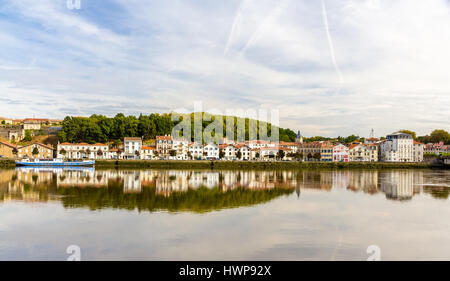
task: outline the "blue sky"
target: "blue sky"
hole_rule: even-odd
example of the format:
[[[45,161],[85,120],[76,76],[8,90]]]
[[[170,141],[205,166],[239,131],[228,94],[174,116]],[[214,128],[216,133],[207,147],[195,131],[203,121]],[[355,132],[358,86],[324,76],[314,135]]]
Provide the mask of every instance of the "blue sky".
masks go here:
[[[129,114],[172,111],[181,108],[192,110],[194,101],[202,101],[204,109],[280,109],[280,126],[301,130],[304,135],[323,135],[330,136],[356,134],[367,137],[372,127],[379,136],[404,128],[415,130],[422,135],[435,128],[450,129],[450,84],[449,79],[450,51],[450,2],[446,0],[363,0],[357,1],[341,0],[305,1],[295,0],[235,0],[223,1],[201,0],[142,1],[132,0],[81,0],[81,9],[67,9],[66,0],[1,0],[0,8],[0,116],[20,118],[28,116],[62,118],[67,115],[83,116],[98,113],[111,116],[118,112]]]

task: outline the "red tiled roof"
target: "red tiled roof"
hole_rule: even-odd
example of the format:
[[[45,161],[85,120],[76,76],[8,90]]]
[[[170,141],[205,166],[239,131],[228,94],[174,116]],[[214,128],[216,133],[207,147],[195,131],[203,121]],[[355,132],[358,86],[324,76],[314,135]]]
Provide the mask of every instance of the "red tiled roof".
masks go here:
[[[17,146],[11,143],[4,141],[0,141],[0,143],[13,148],[17,148]]]
[[[156,139],[159,140],[172,140],[172,136],[156,136]]]
[[[141,141],[142,139],[139,137],[126,137],[125,136],[124,141],[130,141],[137,140]]]
[[[105,144],[101,143],[97,143],[92,146],[108,146]]]
[[[142,146],[142,150],[155,150],[155,147],[147,146]]]
[[[47,145],[40,143],[37,142],[33,143],[19,147],[17,148],[19,149],[33,145],[38,145],[46,148],[52,150],[54,150],[54,148],[48,145]]]
[[[353,144],[352,143],[349,147],[349,149],[354,149],[352,148],[356,147],[360,145],[360,143],[355,144],[357,143]]]

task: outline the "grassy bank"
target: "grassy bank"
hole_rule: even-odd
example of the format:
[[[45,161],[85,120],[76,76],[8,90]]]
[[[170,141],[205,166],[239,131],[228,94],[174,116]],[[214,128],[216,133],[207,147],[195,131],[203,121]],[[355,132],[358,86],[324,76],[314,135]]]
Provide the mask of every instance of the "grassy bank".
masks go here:
[[[15,162],[12,160],[4,159],[0,159],[0,168],[11,168],[15,167]]]
[[[416,169],[439,168],[447,168],[449,167],[437,166],[426,163],[393,163],[375,162],[371,163],[355,162],[346,163],[324,162],[265,162],[243,161],[238,161],[234,162],[230,161],[167,161],[159,160],[155,161],[135,160],[107,160],[103,161],[96,161],[96,168],[144,168],[173,169],[256,169],[267,170],[290,169],[399,169]]]

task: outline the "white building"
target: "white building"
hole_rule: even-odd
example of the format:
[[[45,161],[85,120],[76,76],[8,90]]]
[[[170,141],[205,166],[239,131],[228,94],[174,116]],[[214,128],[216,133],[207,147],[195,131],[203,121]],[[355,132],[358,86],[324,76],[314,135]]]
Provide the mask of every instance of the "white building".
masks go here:
[[[203,149],[206,154],[206,156],[205,156],[208,160],[213,159],[219,159],[219,148],[216,144],[212,143],[206,145]]]
[[[202,159],[203,157],[203,146],[200,144],[194,142],[188,145],[188,150],[190,154],[192,159]]]
[[[174,139],[172,145],[172,150],[175,150],[176,152],[176,156],[172,158],[174,158],[176,160],[186,160],[188,159],[189,143],[187,140],[181,139]]]
[[[156,149],[155,147],[147,146],[142,146],[142,149],[140,155],[140,159],[147,160],[153,160],[157,158],[155,154]]]
[[[74,159],[109,159],[109,150],[108,145],[100,143],[93,144],[83,143],[70,143],[66,142],[57,145],[57,158]]]
[[[404,133],[393,133],[395,134],[388,135],[385,141],[381,145],[381,160],[389,162],[414,162],[414,157],[413,152],[414,148],[413,139],[411,135]]]
[[[378,161],[378,151],[375,146],[367,144],[358,143],[354,142],[356,143],[352,143],[349,147],[349,162],[374,162]]]
[[[338,144],[338,145],[333,146],[333,161],[336,162],[349,162],[349,148],[346,146],[342,144]]]
[[[251,158],[251,148],[249,146],[245,145],[236,145],[235,147],[236,151],[239,151],[240,153],[240,159],[238,160],[250,160]]]
[[[235,160],[236,158],[236,152],[237,148],[232,144],[224,144],[219,146],[220,150],[224,153],[224,155],[222,159],[227,160]]]
[[[139,137],[125,137],[124,140],[124,151],[123,151],[125,160],[126,159],[140,159],[140,156],[142,148],[142,139]]]
[[[422,143],[417,141],[414,141],[413,144],[413,161],[416,162],[422,162],[423,160],[423,156],[424,152],[425,144]]]

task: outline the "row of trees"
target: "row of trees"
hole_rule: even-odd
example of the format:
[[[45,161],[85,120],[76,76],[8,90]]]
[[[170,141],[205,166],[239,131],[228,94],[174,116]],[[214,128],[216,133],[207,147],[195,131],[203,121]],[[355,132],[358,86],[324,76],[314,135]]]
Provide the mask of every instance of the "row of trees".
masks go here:
[[[442,129],[437,129],[432,131],[430,135],[421,136],[417,136],[416,132],[409,130],[402,130],[398,131],[401,132],[409,134],[414,138],[412,139],[419,141],[423,143],[437,143],[442,142],[445,144],[450,144],[450,133]]]
[[[144,140],[154,139],[158,135],[162,135],[171,134],[172,130],[174,126],[185,120],[191,120],[191,140],[194,140],[194,113],[180,116],[180,118],[173,118],[178,121],[172,121],[172,114],[155,114],[135,116],[127,116],[120,113],[112,118],[101,115],[93,115],[89,117],[66,117],[62,123],[62,129],[59,133],[58,137],[60,142],[80,142],[95,143],[99,142],[103,143],[121,140],[125,137],[143,137]],[[244,133],[247,140],[253,132],[250,132],[252,126],[250,126],[252,120],[247,118],[229,117],[234,119],[234,127],[232,133],[236,139],[238,132],[238,128],[237,124],[242,121],[245,125]],[[292,130],[288,129],[279,128],[279,139],[282,141],[295,141],[296,135]],[[202,124],[201,128],[202,132],[212,123],[218,121],[218,116],[213,116],[206,113],[195,113],[196,114],[202,114]],[[212,131],[212,136],[224,136],[227,134],[226,129],[227,116],[220,116],[223,120],[222,132]],[[271,127],[271,123],[261,123],[261,125],[267,129],[270,135]],[[256,123],[255,131],[257,136],[260,136],[259,127],[259,121],[255,121]]]

